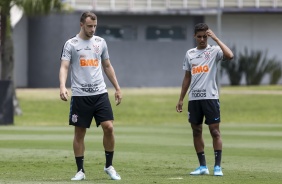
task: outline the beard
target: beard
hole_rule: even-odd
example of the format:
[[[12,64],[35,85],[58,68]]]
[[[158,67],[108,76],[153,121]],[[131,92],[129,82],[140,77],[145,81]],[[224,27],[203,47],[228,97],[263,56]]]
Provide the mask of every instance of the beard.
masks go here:
[[[86,37],[91,38],[93,37],[94,33],[85,33]]]
[[[94,34],[94,32],[87,32],[84,28],[84,35],[88,38],[92,38]]]

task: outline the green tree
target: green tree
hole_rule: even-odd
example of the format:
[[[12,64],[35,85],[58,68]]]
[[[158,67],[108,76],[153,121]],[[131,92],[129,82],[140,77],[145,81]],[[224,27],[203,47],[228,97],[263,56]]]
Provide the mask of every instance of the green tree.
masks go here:
[[[280,79],[282,75],[282,67],[281,62],[274,57],[269,59],[267,55],[267,51],[257,51],[253,50],[249,51],[248,48],[245,48],[244,51],[237,54],[235,47],[232,50],[235,55],[233,60],[221,63],[222,70],[225,70],[229,78],[231,85],[239,85],[243,75],[245,77],[247,85],[260,85],[265,75],[269,75],[270,79],[269,84],[277,84]]]
[[[234,54],[234,58],[233,59],[229,61],[225,61],[221,62],[222,71],[223,70],[225,70],[228,76],[230,81],[230,85],[234,86],[236,85],[240,85],[240,83],[244,73],[243,69],[243,65],[242,60],[238,57],[237,52],[235,47],[233,47],[232,50]]]
[[[8,90],[10,96],[13,96],[14,102],[14,114],[21,114],[21,109],[19,108],[18,101],[16,97],[16,93],[14,81],[14,60],[13,56],[14,52],[13,46],[12,35],[11,19],[10,11],[13,6],[16,6],[22,10],[25,15],[29,16],[44,15],[48,14],[52,12],[60,11],[64,9],[64,5],[61,0],[0,0],[0,15],[1,20],[0,24],[1,38],[1,46],[0,69],[1,67],[0,76],[0,80],[8,80],[12,81],[12,90]]]

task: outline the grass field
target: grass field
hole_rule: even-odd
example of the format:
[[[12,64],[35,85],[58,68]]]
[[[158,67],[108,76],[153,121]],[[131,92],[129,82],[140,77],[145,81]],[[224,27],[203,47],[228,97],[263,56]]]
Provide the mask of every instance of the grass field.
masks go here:
[[[282,144],[282,112],[282,90],[281,86],[262,86],[260,87],[223,87],[221,91],[221,104],[222,120],[221,129],[224,146],[222,164],[224,177],[204,176],[190,176],[189,172],[198,166],[197,158],[193,147],[191,131],[185,112],[181,114],[175,113],[175,107],[180,89],[170,88],[146,89],[124,89],[124,97],[121,107],[113,106],[116,119],[115,123],[116,147],[114,165],[122,177],[122,181],[111,181],[103,171],[104,157],[102,142],[102,130],[93,126],[88,130],[86,138],[85,166],[87,179],[81,183],[117,183],[136,184],[157,183],[161,184],[180,183],[214,184],[223,183],[255,183],[282,183],[282,164],[281,160]],[[18,183],[80,183],[69,181],[76,171],[72,148],[73,128],[67,125],[67,120],[69,104],[59,100],[58,89],[33,90],[20,88],[17,92],[23,112],[22,116],[15,117],[15,126],[0,126],[0,183],[7,183],[11,184]],[[206,149],[207,163],[212,174],[214,159],[211,141],[206,125],[204,131]],[[112,101],[113,92],[111,89],[109,93]]]

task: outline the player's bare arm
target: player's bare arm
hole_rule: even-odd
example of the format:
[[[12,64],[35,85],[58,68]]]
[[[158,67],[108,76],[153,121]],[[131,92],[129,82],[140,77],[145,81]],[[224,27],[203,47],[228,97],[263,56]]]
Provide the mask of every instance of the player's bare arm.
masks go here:
[[[68,73],[69,65],[69,61],[62,60],[61,63],[61,65],[59,73],[60,89],[60,96],[61,100],[66,101],[67,101],[68,97],[69,96],[68,91],[65,84],[66,84],[67,77]]]
[[[232,51],[217,37],[211,29],[208,29],[206,32],[206,34],[210,37],[219,45],[222,50],[224,57],[225,58],[229,60],[231,60],[234,56]]]
[[[115,92],[115,97],[116,105],[119,105],[120,104],[122,99],[122,95],[121,90],[116,77],[114,69],[111,64],[110,60],[108,59],[102,61],[102,65],[105,73],[110,81],[114,87],[116,91]]]
[[[183,77],[182,87],[180,95],[179,100],[176,106],[176,111],[180,113],[182,112],[183,102],[184,99],[190,85],[191,79],[191,73],[190,71],[186,71],[185,74],[184,79]]]

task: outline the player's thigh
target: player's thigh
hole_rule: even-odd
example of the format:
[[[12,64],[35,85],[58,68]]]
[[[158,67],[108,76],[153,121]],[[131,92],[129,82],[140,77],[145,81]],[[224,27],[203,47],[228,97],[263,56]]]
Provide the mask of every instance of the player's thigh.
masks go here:
[[[200,100],[192,100],[194,101],[189,101],[188,106],[188,119],[191,124],[197,124],[195,125],[201,124],[203,123],[203,119],[204,115],[202,109]]]
[[[91,122],[93,118],[93,111],[91,103],[91,97],[85,96],[72,96],[71,98],[70,107],[69,120],[69,124],[72,125],[85,128],[89,128],[91,124]]]
[[[97,127],[98,126],[103,122],[108,122],[108,121],[112,122],[114,119],[113,112],[110,101],[108,97],[108,93],[104,93],[103,95],[102,93],[97,101],[97,104],[95,106],[95,110],[93,115],[96,122]]]
[[[219,123],[220,121],[220,103],[218,99],[210,99],[202,101],[202,105],[205,117],[205,123],[209,125],[210,124]]]

